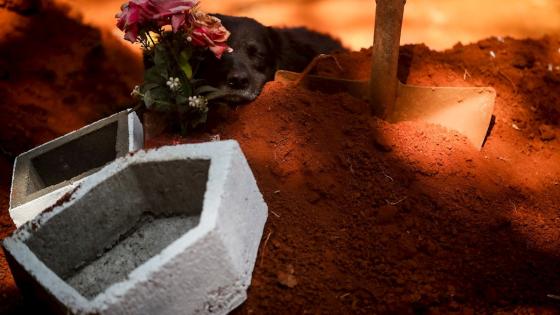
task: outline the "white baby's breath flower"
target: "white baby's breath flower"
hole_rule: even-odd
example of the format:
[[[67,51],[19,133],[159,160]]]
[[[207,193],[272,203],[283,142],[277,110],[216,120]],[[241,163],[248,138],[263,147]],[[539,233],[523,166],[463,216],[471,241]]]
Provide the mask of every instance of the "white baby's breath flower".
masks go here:
[[[203,110],[207,108],[208,101],[205,97],[201,96],[191,96],[188,98],[189,104],[189,106],[196,109]]]
[[[181,86],[181,84],[179,78],[170,77],[166,83],[170,90],[174,92],[179,90]]]
[[[140,86],[136,85],[132,91],[131,94],[131,96],[136,97],[141,96],[141,93]]]

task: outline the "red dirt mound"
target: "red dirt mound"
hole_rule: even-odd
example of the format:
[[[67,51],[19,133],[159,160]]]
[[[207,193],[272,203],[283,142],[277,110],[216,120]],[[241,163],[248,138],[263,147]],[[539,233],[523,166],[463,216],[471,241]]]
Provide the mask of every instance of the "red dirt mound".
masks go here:
[[[366,103],[345,94],[327,94],[271,82],[255,102],[234,109],[222,108],[212,111],[207,129],[186,138],[174,135],[163,135],[148,141],[150,147],[187,142],[206,141],[216,137],[239,140],[269,207],[269,218],[264,234],[248,299],[235,313],[240,314],[511,314],[559,314],[560,301],[549,298],[548,294],[560,295],[560,157],[560,72],[555,67],[560,64],[560,40],[553,38],[525,41],[492,39],[442,52],[434,52],[421,45],[403,47],[399,74],[402,80],[415,84],[447,86],[494,86],[498,92],[494,124],[482,152],[473,149],[462,136],[439,127],[418,122],[389,124],[369,116]],[[95,77],[87,84],[77,84],[64,88],[60,94],[34,94],[24,87],[37,81],[0,82],[21,92],[10,93],[13,104],[50,102],[48,119],[37,120],[38,114],[25,114],[21,106],[13,109],[26,124],[18,130],[27,136],[9,138],[14,119],[0,120],[1,143],[17,149],[54,137],[70,118],[77,126],[95,118],[91,113],[101,114],[98,103],[126,103],[126,94],[134,82],[117,86]],[[337,56],[344,68],[340,73],[327,61],[317,68],[320,73],[355,78],[367,78],[369,50]],[[0,310],[12,311],[24,309],[4,260],[0,257]],[[7,212],[7,182],[9,162],[0,164],[2,183],[0,192],[0,237],[6,236],[12,229]],[[65,65],[72,59],[70,53],[55,63],[36,67],[73,73],[78,78],[87,79],[90,72],[79,63]],[[59,96],[79,94],[79,110],[59,104]],[[92,83],[101,95],[115,95],[106,99],[90,101]],[[115,66],[105,59],[103,66]],[[115,61],[126,65],[126,58]]]
[[[99,30],[82,24],[78,19],[70,18],[64,8],[52,7],[40,14],[25,17],[5,10],[0,10],[0,94],[0,124],[2,128],[0,135],[0,152],[15,154],[73,130],[123,108],[130,100],[130,86],[142,79],[142,68],[140,56],[131,53],[111,35],[103,33]]]
[[[109,34],[105,34],[94,28],[81,23],[79,19],[69,17],[65,8],[51,7],[37,15],[23,16],[0,8],[0,86],[0,210],[0,240],[5,237],[15,228],[8,215],[9,189],[11,174],[11,159],[24,151],[90,123],[126,107],[131,102],[130,95],[131,87],[142,78],[142,65],[140,57],[131,53]],[[0,250],[0,313],[12,314],[17,311],[25,313],[21,308],[21,300],[3,255]]]
[[[559,261],[560,256],[560,163],[559,153],[560,73],[554,66],[560,63],[559,40],[546,38],[540,41],[490,40],[440,53],[431,51],[423,45],[403,47],[400,76],[407,83],[442,86],[494,86],[498,92],[494,124],[483,151],[475,151],[461,135],[416,121],[391,125],[368,116],[367,104],[344,94],[329,95],[274,83],[268,84],[262,95],[252,104],[216,114],[210,123],[211,132],[187,139],[167,135],[150,141],[151,146],[173,143],[207,140],[216,135],[223,139],[236,139],[241,143],[271,210],[248,299],[236,314],[348,314],[442,313],[479,314],[488,313],[557,314],[560,303],[546,296],[560,291]],[[339,74],[328,60],[318,68],[320,73],[364,80],[369,73],[369,50],[337,56],[345,71]]]

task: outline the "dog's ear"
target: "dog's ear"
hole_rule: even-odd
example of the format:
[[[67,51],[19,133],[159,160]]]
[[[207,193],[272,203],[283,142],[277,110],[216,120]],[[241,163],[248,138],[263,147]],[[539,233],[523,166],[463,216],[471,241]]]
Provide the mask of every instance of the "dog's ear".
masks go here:
[[[267,37],[268,41],[267,45],[270,53],[273,59],[275,64],[275,69],[278,64],[281,56],[281,52],[283,48],[281,35],[279,33],[275,28],[271,27],[267,27],[267,32],[268,36]]]

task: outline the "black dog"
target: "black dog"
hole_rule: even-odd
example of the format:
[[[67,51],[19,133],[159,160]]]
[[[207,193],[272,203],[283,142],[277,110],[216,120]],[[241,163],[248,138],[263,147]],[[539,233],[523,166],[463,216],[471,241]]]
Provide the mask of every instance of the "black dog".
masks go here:
[[[240,103],[252,101],[259,95],[266,82],[273,80],[275,70],[280,69],[301,72],[318,54],[325,54],[344,50],[340,42],[326,35],[311,31],[305,28],[275,28],[267,27],[250,18],[219,15],[215,15],[231,33],[227,44],[235,50],[231,53],[225,53],[219,61],[209,53],[204,56],[196,75],[197,79],[204,79],[206,83],[220,89],[225,95],[224,100],[229,103]]]

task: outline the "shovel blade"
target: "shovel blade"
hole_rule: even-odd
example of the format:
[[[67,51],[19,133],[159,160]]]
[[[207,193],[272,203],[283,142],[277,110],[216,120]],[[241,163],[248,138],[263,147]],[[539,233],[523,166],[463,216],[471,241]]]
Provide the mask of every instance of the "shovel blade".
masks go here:
[[[475,147],[480,150],[484,143],[492,117],[497,92],[492,87],[427,87],[399,84],[397,100],[395,106],[386,113],[386,120],[393,123],[404,121],[420,120],[440,125],[448,129],[456,131],[466,136]],[[365,81],[350,80],[307,75],[301,83],[310,89],[331,93],[346,92],[355,97],[367,100],[369,95],[369,82]],[[300,77],[299,73],[280,70],[276,72],[275,80],[286,83],[297,81]]]
[[[302,85],[311,90],[316,90],[331,94],[340,93],[347,93],[357,98],[367,100],[368,96],[369,82],[365,81],[343,79],[314,75],[306,75],[301,82]],[[297,82],[301,77],[300,73],[283,70],[276,71],[274,81],[286,84]]]
[[[394,108],[387,113],[386,120],[393,122],[420,120],[440,125],[448,129],[457,131],[467,137],[473,145],[480,150],[484,143],[492,117],[497,92],[492,87],[423,87],[400,84],[396,103]]]

